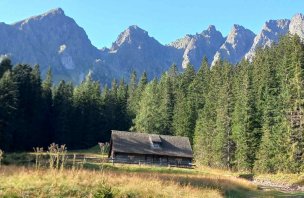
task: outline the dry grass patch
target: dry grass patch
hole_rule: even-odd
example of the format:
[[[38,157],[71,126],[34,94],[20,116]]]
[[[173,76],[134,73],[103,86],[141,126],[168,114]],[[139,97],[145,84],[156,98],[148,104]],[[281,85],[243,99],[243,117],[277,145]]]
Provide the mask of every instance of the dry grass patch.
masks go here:
[[[282,173],[279,173],[275,174],[260,174],[255,176],[255,179],[260,180],[264,180],[269,181],[274,183],[290,185],[297,185],[304,186],[304,174],[290,174]]]
[[[112,172],[106,172],[87,170],[76,170],[78,171],[66,170],[61,171],[55,170],[40,170],[11,166],[3,166],[0,172],[0,197],[84,197],[214,197],[212,198],[222,197],[221,192],[217,189],[207,188],[209,187],[203,188],[185,184],[181,184],[176,178],[170,179],[165,179],[154,173],[153,174],[145,173],[133,173],[127,174]]]

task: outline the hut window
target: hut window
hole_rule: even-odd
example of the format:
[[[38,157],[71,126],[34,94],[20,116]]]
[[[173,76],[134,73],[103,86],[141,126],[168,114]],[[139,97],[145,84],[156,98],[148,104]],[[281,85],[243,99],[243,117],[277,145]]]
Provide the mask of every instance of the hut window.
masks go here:
[[[159,135],[150,135],[149,137],[152,148],[157,148],[155,149],[161,148],[161,143],[162,143],[161,139]]]
[[[152,142],[152,146],[155,148],[160,148],[160,143],[156,142]]]
[[[128,155],[128,158],[131,160],[133,160],[135,156],[131,155]]]

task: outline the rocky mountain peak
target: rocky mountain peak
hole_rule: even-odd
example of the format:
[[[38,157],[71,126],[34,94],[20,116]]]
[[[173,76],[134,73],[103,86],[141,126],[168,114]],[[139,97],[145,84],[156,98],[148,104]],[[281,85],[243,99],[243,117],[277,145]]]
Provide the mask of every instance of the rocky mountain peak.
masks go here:
[[[263,26],[261,31],[255,38],[252,46],[249,51],[245,56],[246,59],[250,60],[254,57],[255,51],[256,49],[260,47],[265,48],[263,47],[270,46],[273,42],[277,43],[280,37],[280,36],[284,35],[288,33],[289,29],[290,20],[286,19],[281,19],[277,20],[270,20],[266,22]]]
[[[208,32],[216,32],[217,31],[215,26],[213,25],[209,25],[207,29]]]
[[[240,25],[234,24],[232,27],[230,32],[227,38],[226,42],[230,43],[234,45],[236,45],[240,40],[245,39],[250,39],[255,37],[255,35],[251,30],[247,29]]]
[[[60,18],[64,17],[68,18],[65,14],[63,10],[60,8],[56,8],[42,14],[28,18],[18,22],[14,23],[13,26],[14,26],[21,29],[26,25],[30,23],[33,23],[42,21],[47,20],[47,21],[52,20],[55,18]]]
[[[296,15],[292,17],[289,27],[289,30],[291,34],[296,34],[302,38],[303,40],[304,36],[304,18],[303,14],[296,14]]]
[[[133,26],[130,26],[118,36],[122,38],[128,38],[126,37],[132,38],[145,37],[149,37],[148,32],[142,29],[136,25],[131,25]]]
[[[246,29],[242,26],[237,24],[233,24],[232,29],[231,27],[232,31],[242,30],[244,30]]]
[[[194,35],[187,35],[183,38],[179,39],[175,41],[168,45],[180,50],[178,52],[182,54],[181,64],[183,68],[186,68],[189,63],[193,65],[194,67],[198,69],[200,67],[201,63],[203,57],[206,56],[210,64],[212,62],[213,58],[214,55],[221,45],[223,44],[224,40],[223,36],[222,36],[221,32],[217,31],[214,25],[209,25],[207,29],[201,32]]]
[[[219,37],[217,36],[221,37],[222,37],[222,36],[221,32],[218,31],[214,25],[209,25],[207,29],[205,30],[200,34],[199,35],[205,36],[209,37],[207,36],[214,36]]]
[[[261,32],[283,32],[281,31],[285,32],[286,28],[287,30],[290,23],[290,20],[286,19],[280,19],[278,20],[270,20],[265,23],[263,27]]]
[[[248,51],[251,48],[255,35],[253,32],[248,29],[244,28],[243,26],[237,25],[236,24],[232,26],[231,30],[224,43],[217,52],[214,57],[213,64],[212,62],[213,65],[220,59],[228,61],[234,64],[240,61]]]
[[[65,15],[63,10],[60,8],[56,8],[42,14],[28,18],[13,24],[5,29],[0,27],[0,36],[15,41],[10,41],[11,45],[5,49],[0,50],[0,54],[8,54],[12,57],[13,61],[20,63],[25,62],[33,65],[35,64],[39,64],[43,75],[46,72],[48,67],[51,67],[54,73],[54,80],[58,81],[63,79],[72,81],[78,83],[83,80],[82,76],[87,72],[89,67],[95,62],[99,55],[99,51],[91,43],[83,28],[82,28],[71,18]],[[60,78],[62,79],[56,79],[57,74]]]
[[[304,15],[302,13],[298,13],[294,15],[291,20],[296,20],[300,21],[304,20]]]
[[[60,8],[57,8],[53,9],[49,11],[42,15],[65,15],[64,10]]]
[[[151,39],[151,38],[148,33],[148,32],[142,29],[136,25],[131,25],[133,26],[130,26],[118,36],[117,40],[113,43],[113,45],[111,49],[113,51],[117,50],[120,46],[125,45],[139,45],[139,43],[143,42],[143,41]]]
[[[165,46],[149,35],[148,32],[135,25],[130,26],[120,33],[110,49],[106,48],[99,50],[92,45],[83,28],[79,27],[73,19],[65,15],[64,11],[60,8],[56,8],[38,16],[34,16],[11,25],[0,23],[0,37],[6,39],[0,39],[0,55],[9,55],[12,59],[13,63],[28,63],[33,65],[39,63],[43,75],[50,66],[53,71],[55,83],[63,79],[77,83],[81,82],[86,74],[91,70],[94,79],[104,82],[108,82],[114,78],[118,79],[123,77],[128,78],[131,70],[135,70],[139,75],[145,70],[148,74],[150,79],[157,77],[165,71],[175,62],[179,68],[185,68],[190,63],[197,69],[199,68],[203,57],[207,57],[209,64],[221,58],[235,64],[240,61],[247,52],[246,57],[253,57],[255,50],[260,47],[270,46],[273,42],[277,42],[279,37],[288,33],[297,34],[303,39],[304,37],[304,16],[301,14],[297,14],[290,20],[284,19],[267,21],[264,25],[260,33],[256,36],[249,30],[239,25],[233,25],[229,34],[225,37],[218,31],[214,25],[209,25],[204,31],[194,34],[189,34]]]

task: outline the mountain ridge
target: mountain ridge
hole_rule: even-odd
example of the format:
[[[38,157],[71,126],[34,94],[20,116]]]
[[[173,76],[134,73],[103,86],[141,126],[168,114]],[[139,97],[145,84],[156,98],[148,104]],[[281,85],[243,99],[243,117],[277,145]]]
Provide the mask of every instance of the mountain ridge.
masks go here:
[[[59,8],[55,8],[47,12],[10,24],[0,23],[0,36],[7,39],[1,39],[0,44],[0,55],[5,56],[10,56],[14,63],[19,63],[40,64],[43,76],[50,66],[53,70],[55,81],[64,80],[68,80],[77,84],[81,82],[86,74],[91,71],[95,79],[99,80],[103,83],[108,83],[114,78],[128,78],[132,71],[137,71],[138,76],[147,71],[149,79],[158,77],[174,63],[181,71],[189,64],[193,65],[195,69],[198,69],[204,56],[206,56],[210,65],[221,59],[229,62],[235,64],[244,58],[252,61],[256,49],[261,47],[263,48],[269,46],[273,43],[278,42],[279,37],[288,33],[297,34],[303,39],[304,37],[304,16],[300,12],[289,19],[270,20],[265,23],[260,32],[256,35],[250,30],[240,25],[233,25],[229,34],[225,36],[213,25],[209,25],[206,29],[199,33],[193,34],[188,34],[168,44],[163,44],[153,37],[145,30],[136,25],[131,25],[120,33],[110,48],[97,49],[91,42],[83,28],[79,26],[73,18],[66,16],[63,9]]]

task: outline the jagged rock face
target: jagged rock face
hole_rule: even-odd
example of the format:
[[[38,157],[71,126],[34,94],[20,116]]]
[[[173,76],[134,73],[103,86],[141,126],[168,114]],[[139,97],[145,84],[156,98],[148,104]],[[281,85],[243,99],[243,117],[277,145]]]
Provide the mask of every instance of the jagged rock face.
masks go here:
[[[245,58],[250,60],[254,57],[254,53],[256,49],[261,47],[262,48],[268,47],[273,43],[277,43],[279,40],[280,36],[286,35],[288,33],[289,29],[290,20],[284,19],[280,19],[282,20],[271,20],[265,23],[263,27],[261,32],[255,37],[253,44],[249,51],[245,56]]]
[[[12,56],[16,54],[18,55],[18,61],[21,61],[30,59],[34,61],[37,61],[33,52],[32,47],[28,41],[26,39],[25,35],[20,32],[20,31],[9,25],[2,23],[0,23],[0,37],[3,39],[0,39],[0,55],[3,55]]]
[[[221,59],[221,60],[225,60],[233,64],[237,63],[241,60],[251,47],[252,46],[255,35],[253,32],[239,25],[234,25],[231,30],[231,31],[223,45],[220,48],[216,53],[213,60],[213,64]]]
[[[293,34],[297,34],[299,37],[304,38],[304,16],[301,14],[297,14],[291,19],[290,23],[289,28],[290,33]]]
[[[8,38],[7,45],[0,45],[0,54],[7,54],[12,58],[13,62],[35,64],[39,64],[43,75],[50,66],[53,70],[55,81],[63,79],[78,83],[82,81],[83,74],[88,72],[89,67],[93,64],[99,53],[98,49],[92,45],[85,32],[81,27],[79,27],[73,19],[66,16],[61,8],[55,9],[41,15],[29,18],[11,25],[2,24],[0,27],[0,32],[1,38]]]
[[[85,32],[72,18],[65,16],[64,11],[59,8],[50,11],[44,14],[26,19],[11,25],[0,23],[0,37],[5,39],[0,39],[0,55],[7,55],[11,57],[14,63],[28,63],[33,65],[39,63],[43,75],[50,66],[52,68],[55,83],[63,79],[77,83],[81,82],[86,74],[90,71],[93,78],[103,83],[108,83],[113,79],[129,78],[131,71],[135,70],[139,76],[146,70],[150,79],[158,77],[174,63],[181,69],[186,67],[190,63],[197,69],[200,67],[203,57],[206,56],[210,64],[220,58],[233,63],[239,62],[244,56],[249,59],[253,58],[255,50],[260,47],[263,48],[270,45],[274,42],[278,42],[279,37],[288,33],[297,34],[303,39],[304,37],[304,18],[302,14],[297,14],[290,20],[285,19],[279,20],[271,20],[265,23],[260,33],[256,36],[249,30],[235,24],[226,39],[222,35],[214,26],[210,25],[206,31],[193,35],[188,35],[167,45],[162,45],[155,39],[149,36],[148,32],[136,26],[131,26],[121,33],[110,49],[106,48],[99,50],[92,45]]]
[[[145,71],[147,72],[149,77],[152,78],[160,75],[169,68],[172,63],[174,62],[171,58],[172,54],[172,50],[177,50],[162,45],[152,37],[150,37],[148,33],[142,29],[136,26],[131,26],[120,34],[110,49],[105,49],[101,50],[102,55],[104,60],[105,60],[104,64],[111,68],[111,69],[117,78],[126,77],[130,75],[131,71],[135,70],[139,76]]]
[[[208,29],[199,34],[193,35],[187,35],[183,38],[176,41],[168,45],[178,49],[179,49],[183,51],[182,60],[182,67],[185,68],[190,62],[195,68],[199,68],[201,64],[202,60],[203,57],[206,56],[208,60],[209,63],[211,63],[216,52],[223,43],[224,42],[224,38],[220,32],[216,30],[215,26],[211,25]]]

